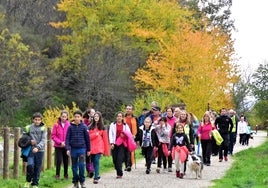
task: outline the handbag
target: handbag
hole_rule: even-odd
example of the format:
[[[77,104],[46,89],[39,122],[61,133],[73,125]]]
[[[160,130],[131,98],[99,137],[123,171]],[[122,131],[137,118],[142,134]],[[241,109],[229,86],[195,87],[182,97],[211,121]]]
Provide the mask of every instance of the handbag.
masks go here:
[[[86,164],[87,171],[90,172],[94,172],[95,171],[93,163],[91,160],[91,156],[90,159],[89,163]]]
[[[213,129],[215,130],[212,130],[212,134],[213,136],[216,141],[216,143],[218,146],[221,145],[222,141],[223,143],[223,139],[217,129]]]

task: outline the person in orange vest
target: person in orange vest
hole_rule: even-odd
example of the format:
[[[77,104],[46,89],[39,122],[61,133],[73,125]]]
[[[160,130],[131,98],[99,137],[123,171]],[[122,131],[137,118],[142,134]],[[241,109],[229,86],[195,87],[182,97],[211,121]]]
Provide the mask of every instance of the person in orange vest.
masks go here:
[[[126,113],[124,118],[124,122],[128,125],[132,134],[134,138],[134,140],[136,136],[138,131],[138,126],[139,128],[137,117],[133,115],[134,107],[131,105],[127,105],[126,108]],[[127,149],[126,152],[125,157],[126,155],[125,162],[126,169],[124,170],[130,172],[131,170],[132,165],[135,163],[135,159],[134,150],[133,152],[129,152]]]

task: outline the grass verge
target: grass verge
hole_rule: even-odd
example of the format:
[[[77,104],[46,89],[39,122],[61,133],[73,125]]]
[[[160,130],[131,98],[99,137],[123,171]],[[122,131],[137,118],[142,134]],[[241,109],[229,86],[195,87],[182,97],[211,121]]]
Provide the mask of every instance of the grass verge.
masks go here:
[[[268,187],[268,140],[265,143],[258,147],[242,151],[236,154],[234,158],[235,160],[233,164],[231,169],[227,171],[226,175],[222,179],[214,180],[215,184],[212,188],[220,188],[224,187],[233,188],[261,188]]]

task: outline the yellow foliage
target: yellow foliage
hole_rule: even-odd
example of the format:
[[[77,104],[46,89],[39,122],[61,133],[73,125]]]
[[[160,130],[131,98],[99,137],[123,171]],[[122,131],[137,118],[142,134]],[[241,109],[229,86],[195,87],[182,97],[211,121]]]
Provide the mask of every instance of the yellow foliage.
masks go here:
[[[73,113],[78,110],[79,110],[79,108],[74,101],[73,103],[72,101],[72,108],[67,107],[69,106],[62,105],[62,108],[57,107],[51,108],[53,107],[48,107],[43,114],[43,120],[47,127],[53,127],[53,126],[57,121],[60,116],[61,111],[64,110],[68,111],[69,115],[69,118],[67,118],[71,121],[73,118]]]
[[[223,34],[215,28],[209,32],[200,30],[192,30],[189,26],[185,25],[174,34],[170,35],[158,40],[161,47],[160,53],[152,53],[148,58],[145,67],[138,69],[134,77],[137,89],[149,88],[154,90],[158,89],[162,89],[176,96],[180,99],[187,105],[187,109],[200,117],[207,108],[207,104],[210,103],[212,107],[218,109],[222,107],[232,107],[232,104],[230,94],[230,85],[235,82],[237,78],[235,73],[235,69],[229,62],[233,52],[232,43],[229,37]],[[140,32],[139,33],[144,35],[144,33]]]

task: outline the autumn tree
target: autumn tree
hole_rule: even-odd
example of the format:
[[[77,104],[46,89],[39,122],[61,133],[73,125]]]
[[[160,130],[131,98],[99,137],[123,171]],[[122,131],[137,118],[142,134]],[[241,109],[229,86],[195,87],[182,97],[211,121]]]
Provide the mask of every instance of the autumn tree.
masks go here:
[[[160,52],[156,54],[154,53],[149,56],[146,66],[138,70],[134,78],[137,82],[137,88],[147,88],[155,90],[157,88],[161,88],[173,94],[176,94],[183,102],[187,104],[187,109],[193,112],[199,116],[207,109],[207,103],[210,103],[211,107],[215,109],[222,107],[232,107],[230,88],[230,84],[234,83],[236,77],[234,68],[230,63],[230,58],[233,52],[232,43],[228,35],[224,35],[215,28],[209,31],[196,31],[186,24],[181,26],[175,34],[169,36],[169,39],[163,38],[159,39],[160,46],[162,47]]]
[[[176,21],[191,16],[186,10],[178,9],[177,1],[143,1],[133,0],[129,1],[121,0],[106,1],[80,0],[76,1],[70,0],[63,0],[58,5],[58,10],[66,14],[66,20],[62,22],[55,22],[50,24],[54,27],[63,29],[67,34],[58,36],[63,45],[63,55],[55,61],[55,67],[61,76],[60,85],[67,95],[66,100],[71,101],[71,97],[78,96],[75,100],[81,108],[88,104],[108,114],[113,116],[115,108],[123,103],[128,103],[134,99],[136,92],[131,76],[134,75],[137,68],[144,65],[149,52],[160,50],[156,37],[147,38],[141,37],[140,33],[149,32],[154,32],[155,36],[171,33],[175,31],[177,26]]]

